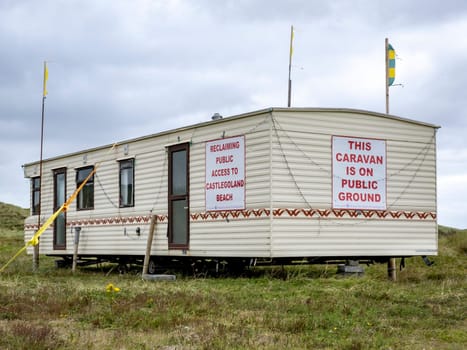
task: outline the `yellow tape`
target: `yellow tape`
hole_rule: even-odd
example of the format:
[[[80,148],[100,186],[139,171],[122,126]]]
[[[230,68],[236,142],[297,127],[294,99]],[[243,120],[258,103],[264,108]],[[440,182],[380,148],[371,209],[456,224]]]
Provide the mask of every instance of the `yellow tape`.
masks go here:
[[[0,269],[1,274],[7,266],[12,262],[24,251],[30,246],[36,246],[39,242],[39,238],[42,234],[53,222],[60,213],[67,210],[69,205],[71,204],[88,181],[95,173],[101,162],[100,162],[95,165],[93,170],[60,208],[50,216],[47,220],[38,230],[28,242]],[[117,145],[117,143],[114,143],[109,151],[109,152],[113,150]]]
[[[5,268],[12,262],[25,250],[26,250],[27,246],[26,244],[25,246],[20,249],[0,270],[0,273],[2,273]]]

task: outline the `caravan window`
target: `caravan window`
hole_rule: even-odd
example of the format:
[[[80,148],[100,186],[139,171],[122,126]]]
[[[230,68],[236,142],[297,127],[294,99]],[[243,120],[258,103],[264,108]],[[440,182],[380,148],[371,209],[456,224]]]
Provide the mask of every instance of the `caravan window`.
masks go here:
[[[80,192],[78,193],[77,202],[77,210],[81,210],[92,209],[94,208],[94,174],[87,182]],[[76,181],[77,189],[81,185],[91,172],[94,170],[94,166],[77,169],[76,176]]]
[[[119,201],[120,207],[134,207],[134,159],[127,159],[119,162],[119,182],[120,186],[119,195]]]
[[[40,177],[34,177],[36,178],[32,178],[31,182],[32,188],[32,207],[31,205],[32,211],[32,215],[38,215],[40,212]]]

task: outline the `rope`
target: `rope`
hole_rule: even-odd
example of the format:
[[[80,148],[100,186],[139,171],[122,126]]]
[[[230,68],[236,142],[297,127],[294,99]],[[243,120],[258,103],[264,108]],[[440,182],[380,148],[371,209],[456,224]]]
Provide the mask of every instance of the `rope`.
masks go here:
[[[101,189],[104,195],[108,201],[114,208],[119,209],[119,205],[118,207],[112,200],[105,190],[99,178],[96,172],[96,174],[95,178],[97,183]]]
[[[281,154],[284,159],[288,172],[291,177],[296,188],[304,202],[311,208],[313,207],[308,201],[302,191],[301,188],[297,182],[285,153],[278,131],[279,130],[283,133],[294,147],[297,150],[314,165],[327,174],[333,176],[331,172],[323,166],[317,163],[297,145],[291,137],[287,133],[276,119],[272,117],[273,126]],[[424,145],[414,158],[397,170],[386,177],[377,181],[383,180],[385,181],[391,177],[399,174],[410,166],[416,163],[419,158],[421,158],[420,162],[418,163],[414,172],[407,184],[402,190],[398,197],[394,201],[388,205],[388,209],[393,207],[407,191],[415,179],[416,176],[420,170],[429,152],[432,147],[435,136],[434,134],[426,144]],[[361,218],[363,220],[350,225],[360,225],[370,221],[370,218]],[[336,225],[345,225],[336,219],[332,221],[336,221]],[[347,226],[351,224],[344,224]],[[320,226],[321,222],[319,222]]]

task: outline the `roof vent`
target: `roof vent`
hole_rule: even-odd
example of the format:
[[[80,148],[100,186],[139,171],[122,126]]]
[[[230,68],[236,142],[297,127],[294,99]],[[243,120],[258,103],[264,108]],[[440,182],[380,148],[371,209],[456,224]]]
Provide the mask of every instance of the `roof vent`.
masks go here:
[[[213,121],[218,120],[223,118],[221,114],[220,116],[220,114],[216,112],[211,118]]]

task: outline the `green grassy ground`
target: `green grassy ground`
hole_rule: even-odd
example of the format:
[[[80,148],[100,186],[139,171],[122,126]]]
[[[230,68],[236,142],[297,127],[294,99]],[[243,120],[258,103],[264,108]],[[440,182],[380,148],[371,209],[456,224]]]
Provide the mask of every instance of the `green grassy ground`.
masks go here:
[[[336,276],[336,266],[303,266],[259,269],[253,272],[253,277],[231,278],[195,278],[180,276],[173,282],[154,282],[142,280],[137,272],[121,275],[106,268],[81,268],[74,275],[68,269],[56,269],[52,259],[41,257],[39,272],[31,273],[31,256],[22,255],[0,275],[0,349],[299,349],[464,349],[467,342],[467,298],[466,294],[467,232],[446,228],[440,228],[440,253],[432,267],[426,267],[420,258],[407,259],[405,270],[398,272],[398,283],[387,282],[385,265],[368,266],[362,278],[341,278]],[[0,265],[7,261],[24,243],[21,231],[0,229]],[[110,283],[119,290],[109,288]]]
[[[29,214],[29,209],[22,208],[12,205],[0,202],[0,228],[10,230],[23,230],[23,224],[24,220]]]

